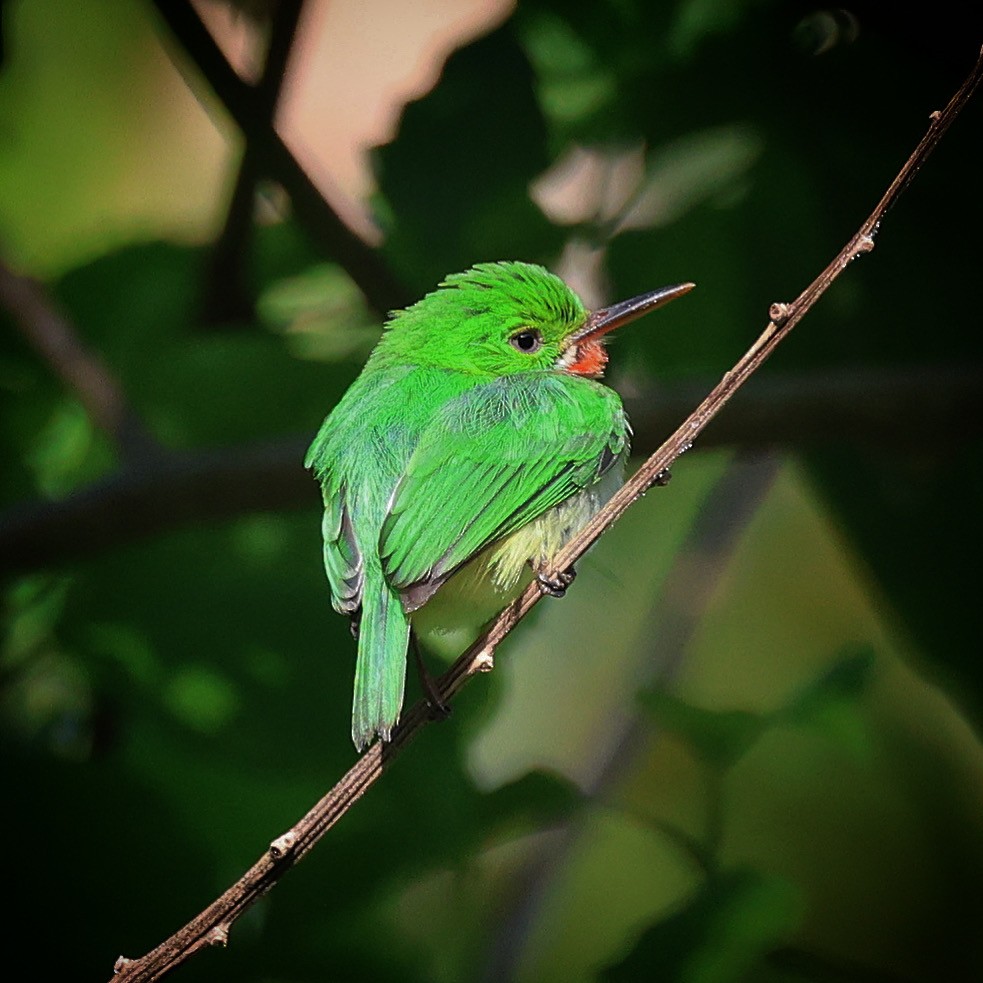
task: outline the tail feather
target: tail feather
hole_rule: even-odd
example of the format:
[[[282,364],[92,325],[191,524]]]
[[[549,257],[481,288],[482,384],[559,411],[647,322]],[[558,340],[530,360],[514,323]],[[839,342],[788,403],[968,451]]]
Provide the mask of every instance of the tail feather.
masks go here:
[[[392,729],[398,721],[403,699],[410,625],[399,598],[387,585],[381,585],[379,590],[366,590],[363,595],[363,608],[360,621],[353,704],[352,737],[357,749],[362,750],[378,733],[383,740],[389,740]]]

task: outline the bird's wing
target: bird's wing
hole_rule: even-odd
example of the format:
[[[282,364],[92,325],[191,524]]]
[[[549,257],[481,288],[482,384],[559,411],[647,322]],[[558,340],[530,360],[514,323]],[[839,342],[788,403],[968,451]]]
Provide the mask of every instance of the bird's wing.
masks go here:
[[[353,615],[361,604],[364,576],[364,567],[362,554],[358,547],[352,523],[348,493],[337,471],[330,468],[331,455],[328,448],[330,433],[326,425],[312,444],[305,461],[305,467],[313,468],[322,485],[324,508],[322,523],[323,545],[323,561],[332,596],[332,604],[339,613]]]
[[[386,579],[414,608],[424,603],[449,576],[488,545],[504,537],[598,479],[619,458],[627,443],[627,426],[618,397],[612,390],[587,380],[532,373],[506,377],[472,388],[447,403],[424,431],[395,490],[380,536],[380,554]]]
[[[325,491],[325,509],[322,522],[324,564],[332,594],[332,602],[336,610],[344,614],[353,614],[361,604],[364,579],[363,557],[357,545],[350,515],[346,492],[340,487],[330,502]]]

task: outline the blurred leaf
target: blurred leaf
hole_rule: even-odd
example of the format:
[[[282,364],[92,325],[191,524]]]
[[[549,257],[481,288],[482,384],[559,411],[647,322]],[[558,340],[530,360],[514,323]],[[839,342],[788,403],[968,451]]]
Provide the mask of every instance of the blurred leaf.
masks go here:
[[[869,730],[860,701],[866,691],[875,666],[875,654],[870,648],[841,656],[831,668],[772,715],[771,719],[774,724],[787,723],[814,727],[837,741],[857,758],[868,761],[870,757],[870,741]]]
[[[228,678],[206,667],[191,665],[177,671],[172,677],[164,695],[165,702],[179,719],[190,727],[205,733],[214,733],[231,721],[239,707],[239,700],[234,686]]]
[[[854,652],[772,713],[699,709],[664,693],[644,697],[652,720],[681,739],[659,743],[615,836],[564,779],[539,770],[486,795],[466,768],[477,722],[518,676],[471,684],[448,722],[427,730],[291,876],[236,925],[229,950],[196,955],[181,978],[242,983],[472,979],[487,976],[488,938],[501,931],[503,949],[547,936],[537,979],[588,980],[638,926],[658,922],[611,976],[706,982],[765,977],[760,959],[797,929],[830,951],[862,951],[917,978],[979,979],[980,749],[973,728],[930,683],[959,679],[978,716],[980,680],[973,571],[980,551],[980,448],[922,436],[898,433],[876,448],[830,448],[808,460],[834,513],[799,556],[783,537],[735,555],[733,577],[768,568],[770,623],[756,625],[755,673],[707,669],[708,697],[775,707],[794,680],[809,678],[827,650],[799,652],[786,642],[831,622],[872,625],[886,682],[869,705],[870,653]],[[800,47],[804,10],[772,0],[655,4],[640,0],[527,0],[503,27],[451,56],[434,91],[405,108],[397,137],[377,154],[388,260],[420,293],[473,261],[512,257],[555,262],[579,226],[553,224],[530,199],[530,187],[570,154],[637,159],[633,185],[605,188],[611,167],[588,172],[582,200],[635,203],[611,244],[591,255],[597,290],[618,299],[679,279],[700,283],[691,299],[612,345],[612,378],[721,373],[755,338],[771,302],[793,297],[856,227],[977,53],[978,6],[943,2],[929,23],[917,8],[857,3],[852,41]],[[19,891],[8,973],[30,977],[40,948],[55,978],[108,978],[116,954],[147,951],[230,883],[355,760],[347,735],[355,650],[345,620],[332,612],[321,565],[316,488],[308,510],[206,522],[76,561],[63,574],[6,585],[0,765],[10,801],[2,822]],[[327,264],[291,220],[257,228],[247,273],[262,317],[220,337],[200,322],[209,247],[144,240],[203,234],[223,211],[214,174],[190,186],[205,138],[221,165],[226,123],[213,127],[152,40],[148,5],[98,0],[89,11],[61,1],[4,6],[8,58],[0,84],[2,230],[11,263],[62,271],[70,256],[95,256],[50,288],[156,434],[173,446],[225,445],[314,429],[355,374],[375,325],[338,265]],[[853,266],[764,371],[980,361],[971,289],[978,275],[980,104],[969,107],[884,227],[875,255]],[[0,494],[7,501],[71,490],[115,463],[59,381],[0,314]],[[575,732],[585,776],[619,740],[619,714],[637,676],[612,666],[612,646],[637,645],[638,618],[616,626],[588,660],[571,625],[550,629],[566,675],[585,678],[525,713],[554,729],[509,760],[553,761],[558,727]],[[620,610],[648,611],[680,539],[679,508],[650,501],[649,550],[628,542],[642,525],[619,526],[613,576]],[[727,775],[724,858],[757,866],[712,878],[690,896],[700,845],[688,834],[706,821],[706,782],[686,750]],[[529,868],[557,826],[576,816],[579,832],[541,895],[529,890]],[[827,738],[861,751],[875,739],[895,755],[850,784]],[[452,942],[445,937],[420,885],[439,884]],[[73,913],[49,946],[51,898]],[[801,571],[803,594],[784,606],[785,572]],[[670,489],[676,503],[691,495],[685,465]],[[779,733],[741,760],[766,726],[798,729]],[[813,510],[807,495],[763,506]],[[904,639],[882,658],[879,639]],[[671,842],[635,817],[652,816]],[[481,754],[503,757],[494,735]],[[568,212],[590,224],[597,208]],[[795,888],[764,871],[788,871]],[[900,650],[924,678],[900,666]]]
[[[60,497],[86,480],[92,480],[108,467],[112,456],[83,407],[73,399],[63,399],[56,405],[48,422],[35,436],[33,446],[26,455],[26,462],[33,473],[37,487],[44,496],[54,498]]]
[[[643,76],[644,67],[662,63],[673,12],[667,5],[619,2],[615,0],[591,3],[567,3],[551,0],[518,8],[517,27],[536,67],[542,101],[556,135],[555,147],[572,140],[587,142],[621,142],[638,135],[636,112],[644,105],[646,114],[661,115],[665,102],[665,91]]]
[[[293,353],[299,357],[333,362],[354,355],[364,358],[378,340],[380,331],[378,319],[369,313],[363,299],[351,282],[337,266],[322,264],[308,269],[298,275],[281,279],[273,283],[257,301],[259,318],[274,329],[283,333]]]
[[[682,739],[697,757],[717,771],[725,771],[747,752],[768,728],[785,724],[813,726],[839,739],[856,754],[863,756],[868,748],[865,726],[856,703],[864,692],[874,665],[874,652],[866,650],[844,655],[810,685],[794,695],[786,705],[771,713],[760,713],[744,710],[709,709],[693,705],[662,689],[647,690],[639,695],[640,703],[656,724]]]
[[[906,631],[911,633],[921,650],[932,658],[937,676],[951,685],[958,697],[972,707],[976,717],[983,711],[983,668],[977,655],[976,578],[966,572],[975,569],[983,547],[983,511],[979,507],[978,489],[983,486],[983,455],[977,441],[965,447],[952,447],[941,434],[936,448],[892,455],[839,448],[812,453],[807,460],[812,476],[854,541]]]
[[[384,250],[400,271],[422,294],[449,273],[462,270],[482,259],[544,259],[559,247],[560,236],[529,198],[528,184],[548,166],[545,125],[533,93],[533,73],[508,25],[456,53],[447,61],[441,81],[429,95],[405,108],[396,141],[376,151],[380,188],[392,217]]]
[[[804,912],[803,902],[797,889],[785,879],[748,870],[736,870],[707,881],[682,908],[654,925],[646,931],[626,958],[603,973],[603,979],[611,982],[656,979],[663,983],[726,983],[745,979],[758,961],[796,930]]]
[[[575,785],[562,776],[552,772],[537,771],[530,772],[513,782],[506,783],[487,795],[485,800],[487,823],[491,825],[506,823],[511,827],[510,835],[555,823],[568,817],[582,802],[582,795]]]
[[[762,153],[762,141],[753,131],[745,127],[726,126],[716,127],[686,135],[655,150],[648,155],[643,180],[630,207],[618,223],[618,229],[643,228],[649,226],[664,226],[677,221],[690,210],[707,200],[719,207],[731,206],[746,185],[748,173]]]
[[[25,578],[15,583],[4,598],[3,619],[2,665],[4,672],[9,672],[25,660],[49,639],[62,614],[70,585],[69,578],[41,574]]]
[[[767,716],[743,710],[712,710],[694,706],[663,690],[656,689],[641,693],[638,699],[657,725],[664,728],[683,740],[698,757],[712,768],[723,771],[732,766],[761,735],[769,724]]]
[[[161,52],[155,35],[156,21],[151,5],[133,0],[97,0],[82,7],[70,0],[46,0],[45,4],[6,3],[3,15],[9,47],[0,82],[0,220],[7,259],[50,277],[109,248],[137,239],[171,235],[192,238],[207,235],[214,222],[216,184],[226,155],[220,138]]]
[[[827,706],[832,703],[856,701],[865,692],[875,665],[875,653],[866,647],[854,652],[850,652],[841,656],[816,680],[804,689],[784,708],[776,714],[778,719],[785,718],[793,722],[809,722],[822,713]]]
[[[266,331],[205,333],[199,330],[197,301],[202,258],[202,250],[158,244],[132,247],[104,257],[63,277],[57,291],[87,343],[94,345],[119,378],[140,414],[165,442],[178,447],[227,443],[314,429],[351,379],[354,369],[344,366],[331,368],[294,357],[278,335]],[[341,304],[328,311],[340,336],[350,331],[350,307]],[[278,233],[263,229],[270,238]]]
[[[610,68],[602,64],[596,51],[576,33],[571,24],[553,13],[530,6],[533,13],[526,16],[522,33],[523,42],[536,71],[539,100],[545,113],[553,124],[562,127],[594,118],[603,110],[615,110],[616,75]]]

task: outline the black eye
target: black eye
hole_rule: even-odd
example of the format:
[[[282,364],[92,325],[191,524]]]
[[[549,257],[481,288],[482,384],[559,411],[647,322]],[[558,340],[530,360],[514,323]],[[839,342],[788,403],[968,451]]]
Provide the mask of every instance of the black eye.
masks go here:
[[[524,330],[512,336],[509,340],[511,345],[519,351],[524,353],[531,354],[536,352],[543,346],[543,340],[541,335],[537,330]]]

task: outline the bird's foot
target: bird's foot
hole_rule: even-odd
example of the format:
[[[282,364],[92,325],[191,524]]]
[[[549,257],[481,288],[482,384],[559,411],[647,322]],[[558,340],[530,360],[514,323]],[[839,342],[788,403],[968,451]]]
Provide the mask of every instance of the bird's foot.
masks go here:
[[[428,706],[428,718],[432,721],[441,721],[447,719],[450,715],[452,711],[452,706],[443,703],[435,693],[433,696],[428,695],[426,702]]]
[[[445,720],[451,713],[452,708],[442,700],[436,686],[435,680],[424,667],[420,677],[425,693],[425,698],[428,708],[428,718],[432,721],[438,721]]]
[[[410,638],[410,646],[413,652],[417,667],[419,676],[429,710],[428,716],[431,721],[445,720],[451,713],[451,707],[442,700],[437,688],[436,682],[427,669],[421,654],[415,633],[411,631]]]
[[[563,597],[576,576],[576,572],[572,567],[565,571],[555,572],[539,571],[536,575],[536,579],[542,592],[556,598]]]

